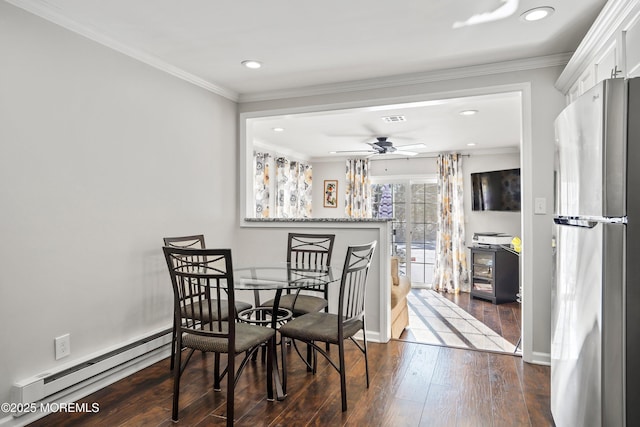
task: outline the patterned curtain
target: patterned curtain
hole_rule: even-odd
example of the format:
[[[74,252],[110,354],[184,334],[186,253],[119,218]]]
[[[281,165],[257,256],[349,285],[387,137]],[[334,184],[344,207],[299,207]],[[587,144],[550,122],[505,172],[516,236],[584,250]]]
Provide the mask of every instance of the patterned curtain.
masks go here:
[[[456,154],[439,155],[437,160],[438,178],[438,202],[437,206],[438,218],[438,229],[436,243],[436,257],[434,271],[434,289],[449,292],[457,293],[461,291],[469,291],[468,270],[466,256],[466,249],[464,243],[465,235],[463,201],[463,176],[460,155]]]
[[[269,218],[269,168],[268,164],[269,154],[254,152],[254,210],[256,218]]]
[[[369,169],[368,159],[352,159],[346,161],[346,167],[345,212],[347,217],[352,218],[372,218],[371,188],[368,171]]]
[[[312,183],[312,169],[311,165],[296,161],[290,161],[283,157],[276,158],[276,218],[304,218],[311,217],[312,211],[312,201],[311,197]]]

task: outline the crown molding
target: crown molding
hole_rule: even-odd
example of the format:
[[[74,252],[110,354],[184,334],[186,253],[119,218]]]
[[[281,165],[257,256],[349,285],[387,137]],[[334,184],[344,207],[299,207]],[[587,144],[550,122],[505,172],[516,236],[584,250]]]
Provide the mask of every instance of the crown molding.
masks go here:
[[[53,7],[45,2],[38,2],[31,0],[4,0],[13,5],[73,32],[105,46],[162,71],[238,103],[239,96],[236,92],[214,84],[202,78],[188,72],[178,67],[172,65],[156,57],[121,43],[71,19],[54,10]]]
[[[581,42],[562,73],[556,82],[555,87],[563,93],[567,93],[572,85],[579,77],[589,64],[594,62],[596,56],[616,33],[626,19],[636,7],[640,6],[640,0],[610,0],[606,4]]]
[[[320,95],[331,95],[331,94],[420,84],[464,78],[476,77],[558,66],[565,66],[571,57],[571,52],[551,55],[514,60],[486,64],[416,73],[331,84],[311,86],[289,89],[251,93],[241,93],[238,102],[242,103]]]
[[[288,149],[284,149],[276,145],[260,140],[254,140],[253,145],[254,151],[266,151],[270,154],[275,157],[281,157],[286,156],[293,160],[308,162],[311,160],[308,156],[304,154],[294,150]]]

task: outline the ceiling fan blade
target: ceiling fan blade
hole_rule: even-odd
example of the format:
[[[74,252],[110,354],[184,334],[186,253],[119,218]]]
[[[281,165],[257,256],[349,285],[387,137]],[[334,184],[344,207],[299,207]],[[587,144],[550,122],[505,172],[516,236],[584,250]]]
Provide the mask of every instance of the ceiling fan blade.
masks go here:
[[[324,135],[331,138],[342,138],[347,139],[347,138],[351,139],[355,138],[362,139],[367,139],[364,141],[368,141],[371,139],[370,135],[366,134],[356,134],[336,133],[325,133]]]
[[[347,150],[343,151],[335,151],[329,152],[332,154],[352,153],[377,153],[377,151],[373,150]]]
[[[393,154],[409,156],[414,156],[418,154],[417,152],[405,151],[401,150],[397,150],[394,152],[388,154]]]
[[[415,143],[417,144],[412,144],[399,146],[395,147],[398,149],[408,149],[425,148],[426,146],[426,144],[422,143]]]

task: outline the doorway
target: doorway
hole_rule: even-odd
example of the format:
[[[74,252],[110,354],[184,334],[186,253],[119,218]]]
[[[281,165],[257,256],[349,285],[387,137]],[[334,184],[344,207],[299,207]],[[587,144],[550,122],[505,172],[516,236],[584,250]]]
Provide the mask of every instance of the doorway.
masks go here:
[[[375,217],[392,219],[391,254],[399,258],[399,274],[409,277],[412,289],[407,299],[409,308],[409,327],[402,333],[401,340],[454,347],[507,353],[520,355],[521,311],[519,302],[496,306],[487,301],[473,299],[469,293],[450,294],[433,291],[433,281],[438,223],[437,179],[434,175],[425,177],[399,178],[379,177],[372,179],[372,210]]]

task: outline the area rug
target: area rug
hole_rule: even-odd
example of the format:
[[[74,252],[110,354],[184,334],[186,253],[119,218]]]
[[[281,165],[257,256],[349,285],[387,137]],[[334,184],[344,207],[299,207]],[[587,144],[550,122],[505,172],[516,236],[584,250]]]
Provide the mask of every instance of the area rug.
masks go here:
[[[451,347],[513,354],[520,355],[520,349],[516,349],[516,345],[508,341],[460,307],[433,290],[422,289],[418,291],[410,292],[408,296],[409,314],[409,326],[405,334],[407,341]]]

